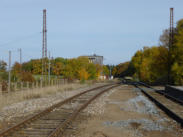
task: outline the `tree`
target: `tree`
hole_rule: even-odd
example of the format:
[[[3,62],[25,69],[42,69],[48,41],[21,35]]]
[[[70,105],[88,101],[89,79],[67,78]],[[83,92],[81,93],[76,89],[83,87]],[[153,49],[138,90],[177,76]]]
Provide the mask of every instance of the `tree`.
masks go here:
[[[70,79],[70,80],[74,79],[74,72],[72,66],[68,64],[68,65],[65,66],[63,72],[64,78]]]
[[[164,33],[160,36],[159,40],[160,42],[160,46],[163,46],[167,48],[169,47],[169,31],[170,33],[169,29],[166,29],[162,32]]]
[[[28,82],[34,82],[35,80],[31,73],[29,72],[22,72],[21,75],[21,81]]]
[[[133,74],[134,77],[139,79],[141,81],[152,83],[153,83],[161,79],[162,80],[165,82],[167,77],[166,78],[167,74],[168,50],[165,46],[160,46],[158,47],[155,46],[151,47],[144,47],[143,50],[139,51],[136,52],[131,61],[127,70],[131,70],[129,72],[129,74]],[[134,71],[134,75],[133,73]]]
[[[174,84],[181,85],[183,84],[183,19],[179,21],[178,20],[176,28],[177,32],[174,38],[174,42],[175,40],[174,45],[171,56],[172,60],[173,60],[171,69],[172,75],[171,75],[173,79],[174,83]]]
[[[103,73],[105,76],[109,76],[110,72],[107,66],[103,65]]]
[[[32,73],[38,75],[42,74],[42,60],[40,59],[35,59],[37,60],[32,60]],[[31,66],[30,65],[30,67],[31,67]]]
[[[94,65],[96,66],[96,74],[97,78],[99,78],[102,72],[102,66],[98,64]]]
[[[134,56],[133,56],[131,60],[132,66],[133,66],[135,70],[134,77],[140,79],[141,79],[141,74],[140,67],[141,69],[142,60],[143,52],[141,51],[137,51]]]
[[[116,76],[117,71],[117,67],[115,66],[112,70],[112,75],[115,76]]]
[[[5,70],[6,72],[7,63],[2,60],[0,60],[0,71],[4,72]]]
[[[89,75],[89,77],[88,78],[92,80],[97,79],[97,73],[96,75],[97,72],[95,64],[91,63],[89,63],[87,67],[87,71]]]
[[[29,60],[31,61],[25,62],[22,64],[22,71],[28,72],[32,72],[33,70],[33,60]]]
[[[66,59],[58,57],[58,58],[53,59],[53,58],[50,60],[51,64],[51,74],[54,75],[59,76],[63,76],[63,77],[71,80],[74,79],[97,79],[102,73],[102,69],[103,69],[101,65],[96,65],[92,63],[89,63],[89,59],[85,57],[81,57],[69,59]],[[30,79],[32,79],[30,75],[31,74],[38,75],[42,73],[42,59],[36,59],[32,60],[25,62],[21,65],[20,64],[16,62],[13,66],[12,72],[13,71],[12,76],[13,74],[14,79],[21,79],[25,81],[31,81],[33,80],[28,80],[28,76],[30,76]],[[23,73],[27,75],[24,77],[21,72],[30,72],[28,73]],[[107,74],[108,72],[107,68],[104,68],[105,73]],[[46,69],[48,72],[48,64],[46,64]],[[49,59],[45,58],[45,62],[48,62],[48,60]]]
[[[63,69],[63,64],[60,62],[56,62],[54,66],[53,65],[53,70],[52,70],[54,75],[57,75],[58,76],[62,74],[63,72],[62,73]]]
[[[79,79],[83,81],[87,80],[89,76],[88,72],[84,69],[86,68],[83,68],[78,71],[79,75]]]
[[[17,74],[21,73],[21,66],[22,68],[21,64],[20,64],[17,62],[15,62],[12,68],[12,71]]]
[[[13,66],[12,67],[11,73],[12,71],[11,76],[11,80],[15,82],[16,81],[22,79],[20,77],[22,69],[21,63],[20,65],[18,62],[15,62]]]

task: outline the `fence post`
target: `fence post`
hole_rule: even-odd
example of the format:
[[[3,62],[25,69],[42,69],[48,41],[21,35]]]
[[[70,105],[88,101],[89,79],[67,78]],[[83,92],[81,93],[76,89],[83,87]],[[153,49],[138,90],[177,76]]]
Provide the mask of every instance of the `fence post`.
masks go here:
[[[14,85],[14,91],[18,90],[17,89],[17,82],[15,82]]]
[[[23,82],[21,82],[21,90],[23,90]]]
[[[41,89],[43,85],[41,84],[43,84],[41,79],[40,83],[40,87]]]
[[[38,88],[38,81],[36,81],[36,88]]]
[[[0,90],[2,94],[2,83],[0,83]]]
[[[55,78],[53,81],[53,85],[55,86]]]
[[[67,79],[64,79],[64,84],[67,84]]]
[[[27,89],[29,89],[29,82],[25,83],[27,84]]]
[[[45,82],[45,87],[49,86],[48,83],[47,79]]]
[[[53,86],[53,80],[51,80],[51,86]]]
[[[32,82],[32,87],[30,88],[34,89],[34,82]]]

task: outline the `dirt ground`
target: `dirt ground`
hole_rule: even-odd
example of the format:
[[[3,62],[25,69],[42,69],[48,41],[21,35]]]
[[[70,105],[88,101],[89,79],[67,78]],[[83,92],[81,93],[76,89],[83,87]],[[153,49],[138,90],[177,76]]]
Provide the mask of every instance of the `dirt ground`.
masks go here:
[[[88,118],[86,121],[81,122],[77,131],[78,132],[71,136],[83,137],[160,137],[164,136],[169,137],[183,137],[182,129],[180,127],[176,122],[172,120],[145,97],[144,97],[142,93],[132,86],[122,85],[117,88],[106,95],[105,95],[99,99],[87,108]]]

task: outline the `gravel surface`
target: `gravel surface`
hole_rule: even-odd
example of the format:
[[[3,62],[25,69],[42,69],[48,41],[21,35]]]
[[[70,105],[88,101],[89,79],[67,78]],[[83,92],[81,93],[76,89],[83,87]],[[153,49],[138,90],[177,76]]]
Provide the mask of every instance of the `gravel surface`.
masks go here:
[[[162,126],[161,123],[166,121],[170,121],[166,118],[162,118],[159,114],[159,112],[154,104],[150,101],[144,96],[142,94],[139,90],[135,88],[134,91],[135,92],[137,93],[137,96],[133,98],[132,98],[125,102],[119,101],[110,100],[108,97],[112,94],[117,90],[120,88],[116,88],[111,90],[109,91],[111,92],[107,92],[100,97],[87,107],[84,111],[85,112],[89,115],[101,115],[104,113],[105,109],[104,105],[105,106],[107,104],[115,104],[119,106],[123,104],[125,105],[125,108],[120,108],[121,110],[126,111],[133,111],[139,113],[148,114],[158,116],[159,120],[158,121],[154,121],[147,119],[130,119],[118,121],[107,121],[103,123],[106,126],[124,127],[128,127],[130,124],[131,123],[135,123],[139,124],[142,129],[150,131],[155,130],[156,130],[160,131],[170,129]],[[144,105],[140,105],[139,103],[140,102]]]
[[[105,107],[104,107],[106,104],[108,97],[118,89],[119,88],[114,88],[116,89],[111,89],[110,91],[103,94],[98,98],[95,100],[90,104],[89,105],[83,112],[87,114],[85,115],[102,115],[104,113],[105,109]]]
[[[104,84],[99,84],[99,83],[91,86],[89,86],[75,90],[69,91],[65,91],[59,92],[57,93],[52,95],[48,95],[44,97],[33,99],[28,99],[28,100],[16,103],[13,104],[2,108],[0,112],[0,122],[9,121],[14,119],[12,118],[18,117],[22,117],[22,118],[32,114],[39,111],[44,110],[44,109],[65,99],[72,96],[84,91],[85,90],[96,87]]]
[[[169,118],[140,92],[138,89],[131,86],[121,85],[120,87],[113,89],[106,93],[101,96],[97,99],[84,110],[85,114],[89,116],[87,121],[83,122],[79,127],[79,133],[75,136],[86,137],[123,137],[121,136],[128,137],[159,137],[163,136],[170,137],[182,137],[183,135],[182,130],[181,132],[180,126],[178,126],[176,122]]]
[[[127,119],[129,120],[117,121],[107,121],[103,123],[106,126],[111,126],[123,128],[131,126],[134,128],[143,129],[149,131],[155,131],[170,130],[169,128],[166,128],[161,125],[161,122],[163,122],[163,120],[159,121],[155,121],[157,122],[147,119]]]
[[[139,90],[135,88],[134,91],[135,93],[136,91],[137,95],[136,97],[131,99],[126,102],[124,103],[126,103],[128,107],[127,107],[122,110],[130,111],[134,111],[139,113],[150,114],[159,116],[159,113],[154,104],[150,101],[143,95],[142,94]],[[139,104],[144,104],[142,105]]]

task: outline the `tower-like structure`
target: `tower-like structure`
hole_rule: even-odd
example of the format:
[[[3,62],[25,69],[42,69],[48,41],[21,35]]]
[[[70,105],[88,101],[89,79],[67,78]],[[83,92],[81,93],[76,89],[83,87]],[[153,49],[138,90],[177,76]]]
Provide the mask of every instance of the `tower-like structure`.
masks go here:
[[[46,9],[44,9],[43,12],[43,53],[42,54],[43,58],[46,57],[47,57],[47,34],[46,21]]]
[[[170,81],[171,77],[171,64],[172,66],[171,53],[172,49],[174,40],[174,12],[173,14],[174,10],[173,8],[170,8],[170,21],[169,36],[169,49],[168,53],[169,51],[168,58],[168,84],[171,84],[171,79]]]
[[[42,40],[42,75],[46,74],[46,70],[47,62],[46,64],[47,52],[47,33],[46,18],[46,9],[44,9],[43,12],[43,26],[42,35],[43,33]]]
[[[174,15],[173,10],[175,9],[171,8],[170,9],[170,27],[169,40],[169,48],[171,49],[173,45],[174,29]]]

